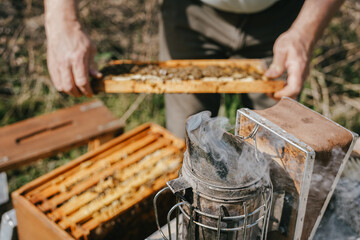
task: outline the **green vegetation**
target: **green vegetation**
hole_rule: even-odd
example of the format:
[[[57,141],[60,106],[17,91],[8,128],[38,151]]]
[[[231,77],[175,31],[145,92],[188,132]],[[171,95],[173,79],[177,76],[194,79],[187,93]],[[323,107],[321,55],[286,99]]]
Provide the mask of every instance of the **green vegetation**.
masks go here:
[[[48,75],[46,64],[46,47],[43,17],[43,9],[42,0],[23,1],[13,0],[2,0],[0,6],[0,126],[4,126],[15,122],[89,100],[85,98],[75,98],[58,93],[53,87]],[[301,97],[301,102],[350,129],[356,132],[360,133],[360,60],[360,7],[356,0],[348,0],[327,29],[324,36],[315,50],[311,73]],[[91,38],[98,47],[96,61],[100,67],[112,59],[126,59],[153,60],[157,59],[158,45],[157,47],[158,1],[128,0],[120,1],[80,0],[80,14]],[[82,154],[87,150],[85,146],[24,167],[8,172],[10,188],[11,192],[29,181],[40,176],[53,169]],[[154,122],[164,126],[164,100],[163,95],[147,95],[138,107],[128,119],[126,129],[131,129],[145,122]],[[121,117],[139,95],[135,94],[101,94],[94,97],[102,100],[117,117]],[[236,109],[241,108],[241,98],[236,95],[223,95],[221,114],[230,118],[230,122],[234,124],[235,120]]]

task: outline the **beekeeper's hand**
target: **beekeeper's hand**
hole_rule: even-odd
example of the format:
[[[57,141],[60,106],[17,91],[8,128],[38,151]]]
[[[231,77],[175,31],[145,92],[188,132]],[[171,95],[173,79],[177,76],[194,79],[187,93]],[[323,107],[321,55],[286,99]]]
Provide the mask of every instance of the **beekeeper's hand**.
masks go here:
[[[304,82],[309,72],[309,64],[314,46],[317,41],[321,36],[325,27],[326,27],[334,14],[340,7],[344,0],[306,0],[296,20],[288,31],[279,36],[274,45],[274,56],[273,61],[265,75],[270,78],[279,78],[286,69],[288,77],[286,86],[274,94],[274,98],[280,98],[284,96],[295,98],[300,94]]]
[[[303,84],[308,74],[309,70],[309,64],[311,51],[310,45],[305,41],[301,41],[301,38],[297,32],[292,31],[288,31],[281,35],[276,41],[274,45],[274,56],[273,61],[269,69],[266,73],[266,76],[272,78],[278,78],[287,70],[288,77],[286,86],[281,90],[275,93],[274,96],[276,98],[280,98],[284,96],[295,98],[299,95],[302,89]]]
[[[101,75],[96,69],[94,62],[94,56],[97,50],[83,30],[77,18],[76,7],[75,0],[45,0],[45,24],[47,40],[47,63],[51,78],[56,89],[77,97],[83,95],[92,96],[92,92],[89,80],[89,73],[95,77],[101,77]]]

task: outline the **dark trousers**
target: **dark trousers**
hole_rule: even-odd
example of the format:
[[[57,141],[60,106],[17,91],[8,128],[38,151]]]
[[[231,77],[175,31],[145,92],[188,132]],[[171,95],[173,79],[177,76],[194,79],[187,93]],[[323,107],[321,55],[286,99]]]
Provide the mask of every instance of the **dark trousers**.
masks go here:
[[[279,35],[288,30],[298,14],[303,4],[303,0],[281,0],[269,8],[261,12],[253,14],[238,14],[221,11],[204,4],[198,0],[163,0],[161,8],[160,33],[160,60],[181,59],[217,59],[240,58],[260,58],[270,62],[273,54],[272,49],[275,41]],[[217,115],[220,104],[220,94],[165,94],[166,112],[166,124],[168,129],[180,137],[185,137],[185,121],[188,116],[204,110],[210,110],[213,116]],[[274,100],[263,94],[243,94],[242,99],[245,107],[257,109],[267,108],[275,104]]]

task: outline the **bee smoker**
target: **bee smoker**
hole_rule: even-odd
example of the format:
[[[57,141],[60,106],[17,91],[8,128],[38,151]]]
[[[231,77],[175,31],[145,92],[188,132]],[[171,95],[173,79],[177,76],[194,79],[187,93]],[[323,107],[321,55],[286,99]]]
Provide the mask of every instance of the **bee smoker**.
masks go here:
[[[179,178],[168,182],[166,187],[157,194],[154,199],[154,204],[156,209],[158,196],[164,191],[169,189],[177,196],[178,202],[169,212],[168,217],[169,235],[171,239],[170,218],[172,212],[177,208],[177,219],[180,212],[182,216],[182,224],[176,223],[176,239],[231,239],[235,240],[246,239],[266,239],[267,228],[272,196],[272,187],[268,172],[266,161],[256,150],[253,146],[241,139],[217,127],[210,117],[209,113],[204,112],[187,119],[187,150],[185,154],[183,164]],[[256,128],[246,139],[251,139],[256,133]],[[167,239],[163,233],[163,238]]]

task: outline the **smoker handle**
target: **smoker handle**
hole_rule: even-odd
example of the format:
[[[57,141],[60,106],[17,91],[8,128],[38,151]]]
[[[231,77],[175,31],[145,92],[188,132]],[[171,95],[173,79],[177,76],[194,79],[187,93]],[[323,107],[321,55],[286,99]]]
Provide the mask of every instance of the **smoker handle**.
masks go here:
[[[256,135],[258,131],[260,126],[258,125],[260,124],[255,124],[254,128],[253,129],[248,136],[244,136],[238,135],[238,139],[239,138],[243,141],[250,139],[252,139],[254,143],[255,153],[255,157],[258,162],[260,162],[259,157],[257,146]]]
[[[168,240],[168,239],[163,232],[162,233],[161,227],[159,223],[159,220],[157,208],[157,200],[160,195],[167,190],[171,189],[168,187],[166,187],[164,188],[157,193],[154,198],[153,203],[154,208],[155,216],[156,223],[158,230],[163,238],[164,240]],[[169,237],[171,233],[169,231]]]
[[[169,239],[167,238],[163,232],[159,223],[159,219],[157,209],[157,200],[160,195],[161,194],[165,191],[170,189],[169,187],[165,187],[156,194],[154,198],[153,205],[154,203],[155,216],[157,227],[159,232],[163,238],[165,240],[170,240],[172,239],[171,230],[171,215],[174,211],[175,210],[179,208],[183,205],[186,204],[190,205],[188,202],[184,201],[179,202],[172,207],[169,211],[167,215],[167,223],[168,229]],[[179,224],[179,213],[177,213],[176,218],[176,240],[178,240],[179,234],[179,228],[178,230]],[[182,197],[179,193],[175,193],[176,196],[182,198]]]

